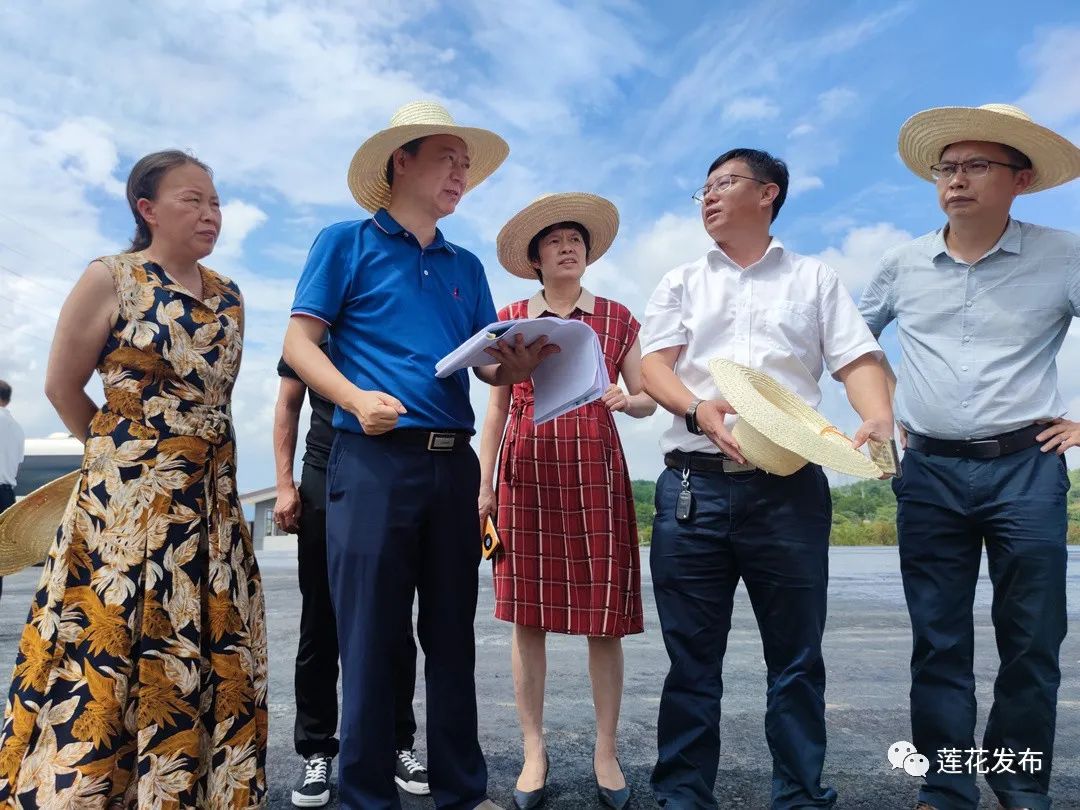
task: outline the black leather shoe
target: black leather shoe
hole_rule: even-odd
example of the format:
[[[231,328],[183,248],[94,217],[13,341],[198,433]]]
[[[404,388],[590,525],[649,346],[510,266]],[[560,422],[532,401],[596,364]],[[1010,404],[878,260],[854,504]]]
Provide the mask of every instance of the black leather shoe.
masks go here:
[[[594,779],[596,783],[597,792],[600,803],[604,806],[616,810],[622,810],[628,806],[631,794],[631,789],[627,780],[624,787],[620,789],[613,789],[604,787],[599,783],[594,771]],[[616,760],[622,770],[621,762],[616,757]],[[625,770],[624,773],[624,782],[625,780]]]
[[[517,810],[532,810],[541,806],[545,798],[546,786],[550,768],[550,763],[545,749],[545,768],[543,784],[538,789],[531,791],[521,791],[515,787],[513,791],[513,807]]]

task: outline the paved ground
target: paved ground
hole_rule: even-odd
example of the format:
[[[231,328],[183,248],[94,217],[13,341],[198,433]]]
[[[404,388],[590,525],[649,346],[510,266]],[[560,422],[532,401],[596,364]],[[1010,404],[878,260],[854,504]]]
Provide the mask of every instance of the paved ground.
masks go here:
[[[918,780],[889,768],[884,752],[892,742],[909,737],[907,698],[910,638],[895,549],[836,548],[832,551],[829,621],[826,636],[829,746],[825,777],[840,793],[838,808],[881,810],[914,806]],[[722,808],[768,808],[770,762],[763,731],[765,673],[758,634],[745,594],[740,592],[726,660],[722,758],[716,793]],[[582,639],[552,636],[549,645],[549,677],[546,728],[551,759],[550,808],[597,807],[591,785],[592,712]],[[269,773],[273,808],[285,808],[300,764],[292,749],[292,665],[299,611],[294,562],[288,552],[260,554],[268,594],[271,684]],[[488,757],[492,798],[507,806],[521,760],[509,666],[509,627],[493,619],[491,581],[484,570],[476,626],[481,740]],[[655,753],[655,716],[667,661],[659,633],[645,556],[646,633],[626,641],[626,686],[621,727],[621,760],[634,790],[636,808],[654,807],[647,781]],[[1057,743],[1052,789],[1056,808],[1080,808],[1080,635],[1075,630],[1080,613],[1080,548],[1070,553],[1069,604],[1073,629],[1063,648]],[[14,659],[18,635],[38,574],[34,570],[5,579],[0,611],[0,667],[5,685]],[[983,721],[992,696],[989,686],[996,668],[996,654],[989,619],[989,589],[984,576],[976,606],[978,695]],[[423,750],[423,677],[418,683],[419,747]],[[430,801],[404,798],[406,810],[431,807]],[[995,806],[983,784],[983,808]]]

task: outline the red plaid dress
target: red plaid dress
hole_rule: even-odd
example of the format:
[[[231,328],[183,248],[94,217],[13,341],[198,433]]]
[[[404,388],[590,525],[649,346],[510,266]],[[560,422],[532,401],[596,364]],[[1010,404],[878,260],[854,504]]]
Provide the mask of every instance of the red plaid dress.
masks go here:
[[[636,518],[630,479],[612,413],[598,400],[536,427],[533,423],[533,390],[531,380],[513,386],[509,422],[501,449],[498,482],[498,527],[503,548],[493,561],[496,618],[553,632],[616,637],[644,631]],[[624,305],[597,297],[591,314],[577,307],[570,317],[584,321],[598,333],[611,380],[617,380],[618,370],[641,327]],[[528,301],[518,301],[499,312],[500,320],[528,317]]]

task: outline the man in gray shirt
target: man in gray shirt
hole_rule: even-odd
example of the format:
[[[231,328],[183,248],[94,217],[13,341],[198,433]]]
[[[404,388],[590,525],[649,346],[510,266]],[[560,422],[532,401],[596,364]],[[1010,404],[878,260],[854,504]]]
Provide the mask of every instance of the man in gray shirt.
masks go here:
[[[905,449],[901,478],[894,479],[902,576],[913,632],[911,704],[912,742],[932,762],[916,808],[974,810],[980,803],[975,774],[982,771],[1003,807],[1046,810],[1060,677],[1059,650],[1066,631],[1066,449],[1080,444],[1080,424],[1063,418],[1066,408],[1057,388],[1056,356],[1073,318],[1080,314],[1080,236],[1011,219],[1010,209],[1015,196],[1055,186],[1080,176],[1080,149],[1014,107],[990,104],[979,108],[939,108],[914,115],[900,130],[900,155],[914,173],[935,183],[947,226],[888,252],[862,296],[859,308],[875,336],[896,319],[902,360],[895,386],[895,411]],[[982,747],[975,746],[976,705],[973,669],[973,602],[984,540],[994,595],[992,614],[1001,661]]]

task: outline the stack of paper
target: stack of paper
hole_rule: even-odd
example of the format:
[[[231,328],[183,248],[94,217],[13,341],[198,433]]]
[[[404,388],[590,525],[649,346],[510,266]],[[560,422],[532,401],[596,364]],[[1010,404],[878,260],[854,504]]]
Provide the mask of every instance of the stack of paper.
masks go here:
[[[548,342],[559,346],[561,351],[545,358],[533,373],[534,401],[534,424],[540,424],[600,398],[611,384],[597,333],[582,321],[545,317],[502,321],[490,324],[436,364],[436,377],[443,378],[465,368],[497,364],[497,360],[484,351],[501,339],[505,345],[513,345],[518,334],[522,335],[524,344],[529,345],[542,336],[547,336]]]

